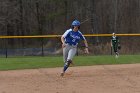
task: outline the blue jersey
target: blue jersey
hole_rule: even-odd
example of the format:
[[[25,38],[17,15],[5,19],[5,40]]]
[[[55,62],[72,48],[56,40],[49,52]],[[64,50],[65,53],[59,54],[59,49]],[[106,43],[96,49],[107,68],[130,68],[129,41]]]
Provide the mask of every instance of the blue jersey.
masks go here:
[[[81,32],[79,30],[77,31],[76,32],[71,29],[68,29],[63,35],[63,36],[65,39],[65,43],[67,43],[71,45],[77,45],[80,40],[85,40],[85,38]]]

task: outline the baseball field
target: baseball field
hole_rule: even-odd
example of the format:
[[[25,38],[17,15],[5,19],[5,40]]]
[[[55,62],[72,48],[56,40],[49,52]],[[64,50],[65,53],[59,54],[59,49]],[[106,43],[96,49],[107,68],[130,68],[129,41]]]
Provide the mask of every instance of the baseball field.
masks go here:
[[[140,93],[140,55],[122,55],[118,58],[113,57],[115,56],[111,56],[107,55],[109,56],[76,56],[74,59],[74,66],[70,67],[67,71],[64,77],[59,76],[61,71],[62,71],[63,65],[63,61],[62,56],[50,57],[20,57],[4,58],[0,58],[0,89],[0,93]]]

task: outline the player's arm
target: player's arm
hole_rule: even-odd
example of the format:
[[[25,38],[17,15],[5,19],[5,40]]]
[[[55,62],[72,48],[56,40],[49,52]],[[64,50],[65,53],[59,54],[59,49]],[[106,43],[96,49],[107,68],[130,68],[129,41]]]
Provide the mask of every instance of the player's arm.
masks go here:
[[[61,36],[62,48],[66,47],[65,46],[65,39],[63,35]]]
[[[86,39],[84,40],[85,48],[88,48],[88,44]]]
[[[85,53],[89,54],[88,45],[86,38],[84,41],[85,47],[84,51],[85,49]]]
[[[80,31],[81,35],[81,39],[82,39],[84,43],[85,49],[84,48],[85,53],[89,54],[88,45],[87,41],[81,32]]]
[[[66,46],[65,41],[65,36],[66,38],[71,30],[67,30],[61,37],[62,47],[63,48]]]
[[[65,42],[65,39],[64,38],[62,34],[61,39],[62,44],[66,43]]]

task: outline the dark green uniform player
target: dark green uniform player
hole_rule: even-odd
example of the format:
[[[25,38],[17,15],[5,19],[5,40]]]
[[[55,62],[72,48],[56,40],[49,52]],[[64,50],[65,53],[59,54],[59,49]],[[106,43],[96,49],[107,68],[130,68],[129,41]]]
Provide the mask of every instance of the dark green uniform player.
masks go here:
[[[117,36],[116,36],[114,32],[113,35],[111,39],[111,46],[113,49],[116,55],[116,59],[119,55],[118,50],[119,40]]]

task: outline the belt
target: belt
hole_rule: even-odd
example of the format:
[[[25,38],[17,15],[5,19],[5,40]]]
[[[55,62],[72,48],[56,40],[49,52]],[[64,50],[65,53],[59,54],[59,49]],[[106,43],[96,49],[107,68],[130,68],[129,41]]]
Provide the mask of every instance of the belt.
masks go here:
[[[65,43],[71,46],[76,46],[78,45],[69,44],[71,43]]]

